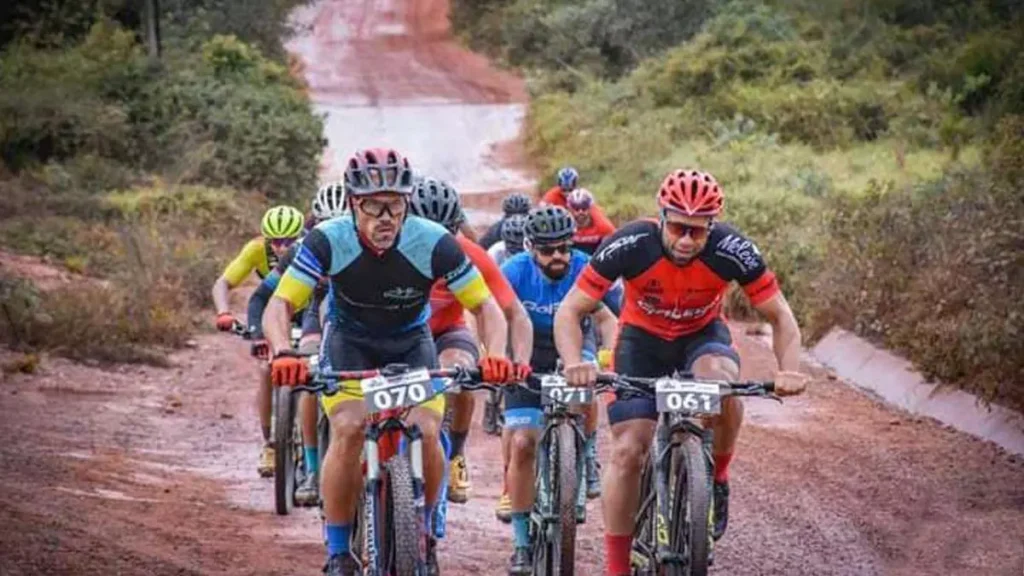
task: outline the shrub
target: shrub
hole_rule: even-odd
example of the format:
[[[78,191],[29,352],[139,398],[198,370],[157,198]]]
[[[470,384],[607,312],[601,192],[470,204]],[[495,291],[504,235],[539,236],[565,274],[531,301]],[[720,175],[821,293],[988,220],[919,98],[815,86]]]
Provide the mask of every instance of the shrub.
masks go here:
[[[1024,365],[1018,340],[1024,331],[1024,314],[1019,313],[1019,303],[1024,296],[1024,195],[1020,188],[1000,183],[981,170],[963,173],[951,173],[944,178],[912,189],[890,190],[877,185],[861,197],[833,197],[826,221],[831,234],[827,246],[828,257],[809,294],[816,310],[810,326],[818,334],[838,323],[907,355],[926,374],[960,386],[989,400],[999,398],[1019,408],[1024,407],[1024,390],[1020,386]]]

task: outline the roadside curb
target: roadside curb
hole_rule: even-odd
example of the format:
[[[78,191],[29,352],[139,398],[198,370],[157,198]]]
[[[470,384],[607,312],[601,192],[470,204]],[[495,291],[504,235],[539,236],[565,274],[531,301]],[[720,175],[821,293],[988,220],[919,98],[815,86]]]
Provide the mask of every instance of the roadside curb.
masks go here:
[[[985,407],[977,397],[953,388],[927,382],[908,361],[877,347],[845,330],[834,328],[810,350],[811,355],[822,364],[831,368],[843,379],[860,388],[874,393],[890,404],[916,415],[928,416],[961,431],[995,443],[1010,452],[1024,456],[1024,415],[1000,406]]]

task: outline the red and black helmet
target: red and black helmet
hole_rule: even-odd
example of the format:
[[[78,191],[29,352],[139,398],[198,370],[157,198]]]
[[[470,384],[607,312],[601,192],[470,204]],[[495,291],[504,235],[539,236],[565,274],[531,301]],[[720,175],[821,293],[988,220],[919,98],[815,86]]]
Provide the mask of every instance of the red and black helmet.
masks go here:
[[[413,193],[413,174],[408,160],[394,149],[372,148],[358,151],[350,157],[347,163],[344,178],[346,190],[349,195],[356,196],[386,192],[393,192],[406,195]]]
[[[669,210],[689,216],[716,216],[720,214],[724,203],[724,197],[721,187],[711,174],[696,170],[677,170],[668,174],[660,186],[657,196],[658,206],[664,210]]]

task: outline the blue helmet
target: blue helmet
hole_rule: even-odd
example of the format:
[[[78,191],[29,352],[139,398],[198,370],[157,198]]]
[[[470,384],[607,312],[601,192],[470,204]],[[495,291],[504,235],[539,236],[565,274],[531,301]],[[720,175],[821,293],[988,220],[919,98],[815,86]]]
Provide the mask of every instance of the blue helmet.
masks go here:
[[[567,166],[560,169],[557,174],[557,181],[558,185],[563,191],[568,192],[576,188],[578,181],[579,175],[576,169],[570,166]]]

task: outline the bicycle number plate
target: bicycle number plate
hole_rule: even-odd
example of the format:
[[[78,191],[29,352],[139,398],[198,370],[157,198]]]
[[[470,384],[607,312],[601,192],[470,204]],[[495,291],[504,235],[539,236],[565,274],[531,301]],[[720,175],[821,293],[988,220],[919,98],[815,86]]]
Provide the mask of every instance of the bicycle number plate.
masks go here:
[[[541,378],[542,405],[558,404],[577,405],[586,405],[592,403],[593,399],[593,391],[591,388],[570,386],[563,377],[555,375],[546,375]]]
[[[393,376],[386,377],[382,375],[360,381],[361,387],[368,410],[373,413],[394,409],[418,405],[429,399],[433,394],[433,384],[428,370],[424,368]]]
[[[655,391],[657,412],[662,413],[666,412],[682,414],[686,416],[707,415],[715,415],[721,413],[721,394],[719,386],[714,384],[681,381],[668,378],[664,378],[656,381]]]

